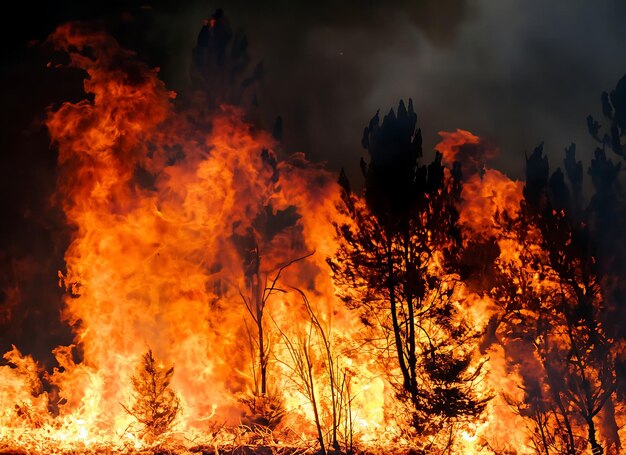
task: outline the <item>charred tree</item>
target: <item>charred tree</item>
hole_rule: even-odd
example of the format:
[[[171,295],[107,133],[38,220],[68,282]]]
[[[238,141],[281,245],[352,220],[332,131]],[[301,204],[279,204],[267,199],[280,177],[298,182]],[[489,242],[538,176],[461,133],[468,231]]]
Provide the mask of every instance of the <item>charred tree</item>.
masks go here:
[[[380,125],[378,112],[365,129],[362,144],[371,157],[369,163],[360,160],[365,181],[364,200],[352,193],[347,179],[343,171],[340,177],[343,204],[340,210],[354,222],[336,226],[341,246],[335,256],[328,260],[336,282],[342,290],[341,297],[351,307],[360,311],[366,324],[379,327],[391,341],[390,351],[394,352],[401,376],[398,386],[398,396],[413,407],[415,426],[419,432],[436,431],[432,422],[447,422],[481,413],[487,401],[476,397],[472,389],[472,383],[478,373],[468,373],[471,353],[460,347],[475,334],[458,317],[458,310],[451,300],[456,282],[451,273],[462,245],[455,204],[460,191],[460,173],[457,167],[447,176],[439,152],[427,166],[419,163],[422,153],[421,131],[416,129],[417,118],[410,99],[407,107],[401,101],[396,115],[392,109]]]
[[[297,389],[311,404],[320,447],[322,453],[353,453],[352,401],[355,397],[351,394],[350,385],[351,371],[341,363],[333,338],[332,327],[329,321],[324,321],[313,306],[304,292],[297,288],[292,288],[301,298],[308,318],[307,327],[303,330],[297,331],[282,329],[276,324],[292,362],[279,361],[293,373],[292,380]],[[323,364],[324,375],[318,379],[314,373],[315,365]],[[343,441],[343,452],[340,442]]]
[[[574,405],[587,426],[588,440],[594,455],[604,452],[597,439],[594,418],[602,409],[615,390],[614,355],[609,338],[604,327],[604,314],[605,304],[601,289],[602,271],[597,268],[590,233],[590,225],[584,214],[579,190],[582,186],[581,164],[575,161],[573,146],[567,150],[565,163],[570,185],[568,189],[564,174],[558,169],[546,180],[547,160],[541,156],[541,148],[537,149],[527,161],[527,184],[524,192],[525,200],[523,211],[527,220],[538,228],[541,233],[541,245],[547,254],[548,264],[555,273],[559,291],[553,298],[554,305],[552,309],[559,319],[552,322],[564,329],[565,346],[551,346],[546,350],[548,371],[554,379],[561,378],[567,400]],[[548,343],[550,333],[544,337]]]
[[[602,274],[601,284],[605,307],[604,318],[604,328],[615,346],[622,346],[626,338],[626,329],[622,322],[626,316],[626,282],[623,278],[626,274],[626,199],[624,173],[624,163],[626,159],[626,74],[610,93],[603,92],[601,96],[603,126],[590,116],[587,119],[590,134],[598,143],[588,171],[595,192],[590,201],[588,208],[592,237],[596,246],[597,265]],[[626,360],[623,354],[615,360],[616,388],[615,397],[611,397],[604,408],[603,423],[604,432],[619,446],[618,426],[615,420],[615,402],[623,402],[626,398]]]
[[[620,160],[624,158],[624,137],[626,128],[626,76],[612,92],[602,94],[602,113],[607,129],[591,116],[587,117],[588,131],[598,144],[588,170],[592,185],[589,201],[583,186],[583,164],[576,159],[576,148],[573,144],[566,149],[562,168],[551,173],[541,145],[527,159],[527,171],[523,202],[518,212],[496,214],[500,237],[494,241],[511,240],[519,247],[513,256],[519,260],[498,258],[493,270],[496,286],[490,287],[492,296],[501,304],[502,312],[492,318],[488,344],[497,339],[501,340],[509,361],[518,366],[523,379],[524,403],[515,403],[520,415],[533,419],[538,433],[546,435],[540,440],[541,453],[579,453],[589,446],[594,453],[604,453],[598,434],[599,427],[607,450],[620,450],[621,444],[617,429],[614,401],[623,401],[625,394],[626,363],[622,346],[626,332],[621,322],[626,314],[623,303],[626,292],[622,279],[626,270],[626,200],[623,190],[621,162],[615,163],[608,154],[612,153]]]

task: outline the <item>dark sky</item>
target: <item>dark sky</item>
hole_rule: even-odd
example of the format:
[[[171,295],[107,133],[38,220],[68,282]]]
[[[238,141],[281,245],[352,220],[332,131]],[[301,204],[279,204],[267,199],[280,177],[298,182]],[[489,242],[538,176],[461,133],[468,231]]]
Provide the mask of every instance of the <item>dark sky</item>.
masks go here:
[[[464,128],[484,137],[502,151],[495,165],[517,178],[522,174],[524,154],[543,140],[554,164],[561,159],[563,147],[577,141],[581,155],[589,157],[592,150],[586,135],[585,116],[600,111],[600,92],[612,89],[626,70],[626,0],[504,0],[282,1],[126,1],[72,1],[46,2],[42,7],[19,1],[14,13],[5,12],[2,31],[3,61],[0,76],[0,208],[3,219],[0,230],[0,349],[11,341],[26,344],[25,350],[43,355],[49,345],[69,338],[68,331],[57,327],[60,292],[56,286],[56,270],[63,267],[62,258],[67,232],[59,229],[63,218],[47,203],[54,189],[55,153],[40,122],[47,106],[81,98],[81,81],[78,73],[45,68],[51,52],[40,44],[56,25],[71,20],[95,21],[152,66],[158,66],[169,87],[180,92],[187,84],[191,53],[203,18],[222,6],[234,29],[241,28],[248,34],[253,61],[263,59],[265,71],[260,90],[261,111],[268,128],[277,114],[284,118],[284,147],[287,152],[305,152],[311,161],[327,161],[330,169],[346,167],[353,178],[357,176],[362,130],[378,108],[385,113],[402,98],[413,97],[428,151],[437,143],[437,131]]]

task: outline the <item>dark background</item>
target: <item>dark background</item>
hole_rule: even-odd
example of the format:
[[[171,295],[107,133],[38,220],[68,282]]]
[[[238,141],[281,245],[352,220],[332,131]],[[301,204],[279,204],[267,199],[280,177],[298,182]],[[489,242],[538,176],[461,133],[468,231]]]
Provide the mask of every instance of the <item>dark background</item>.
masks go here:
[[[492,0],[296,1],[126,1],[99,1],[18,2],[5,10],[1,33],[3,59],[0,77],[0,302],[0,350],[13,344],[47,362],[51,346],[72,340],[68,328],[58,322],[62,291],[57,287],[56,270],[63,269],[63,256],[68,234],[61,215],[49,201],[54,190],[56,156],[42,123],[47,107],[83,97],[80,72],[45,67],[55,57],[43,41],[57,25],[71,20],[91,21],[104,28],[151,66],[158,66],[169,89],[184,91],[188,84],[191,52],[203,19],[222,6],[234,30],[241,28],[248,34],[253,61],[263,60],[265,71],[260,87],[260,112],[268,129],[279,114],[284,120],[284,148],[287,153],[303,151],[311,161],[326,161],[330,170],[346,167],[353,180],[357,178],[362,130],[377,109],[386,112],[402,98],[413,98],[428,151],[438,142],[437,130],[467,129],[491,142],[501,153],[492,164],[516,178],[523,174],[524,153],[543,140],[554,165],[558,165],[564,146],[576,141],[580,155],[588,162],[593,150],[586,131],[585,116],[600,112],[600,92],[612,89],[626,70],[626,0],[587,1]]]

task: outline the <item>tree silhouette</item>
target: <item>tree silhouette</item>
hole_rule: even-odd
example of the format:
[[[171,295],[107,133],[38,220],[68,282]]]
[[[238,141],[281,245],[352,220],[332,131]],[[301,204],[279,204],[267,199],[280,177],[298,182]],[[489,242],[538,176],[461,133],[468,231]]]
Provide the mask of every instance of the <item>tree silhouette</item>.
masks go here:
[[[497,332],[510,362],[519,365],[523,381],[524,403],[516,403],[520,415],[534,419],[539,453],[580,453],[588,444],[595,455],[605,452],[597,438],[597,418],[602,411],[605,430],[611,427],[610,422],[615,422],[611,400],[617,388],[616,368],[623,354],[613,345],[602,287],[604,272],[596,257],[594,225],[590,219],[592,213],[585,205],[582,192],[583,180],[582,163],[575,158],[575,149],[573,145],[566,149],[564,172],[559,169],[551,173],[541,145],[526,160],[526,182],[523,199],[519,212],[515,214],[502,213],[497,216],[503,238],[513,239],[518,248],[510,260],[500,257],[497,261],[497,284],[490,293],[501,306]],[[607,443],[619,450],[620,444],[616,430]]]
[[[626,282],[622,279],[626,273],[626,195],[624,191],[623,164],[626,157],[626,146],[623,139],[626,134],[626,75],[621,78],[616,87],[611,93],[603,92],[601,98],[603,121],[609,125],[605,128],[591,116],[586,117],[590,135],[598,142],[588,172],[594,189],[594,193],[587,208],[592,229],[591,234],[595,243],[598,265],[603,275],[602,290],[606,301],[607,311],[607,320],[618,321],[626,317]],[[626,330],[623,324],[609,324],[610,335],[617,340],[626,340]],[[622,364],[619,369],[622,377],[626,380],[626,365]]]
[[[250,70],[251,58],[248,52],[248,38],[242,30],[233,31],[229,21],[222,9],[217,9],[204,23],[199,33],[196,46],[192,51],[191,84],[196,91],[194,97],[200,92],[204,94],[204,100],[209,108],[216,108],[223,104],[235,105],[250,108],[258,104],[258,95],[256,86],[263,74],[263,64],[260,60]]]
[[[460,172],[456,166],[447,178],[439,152],[428,166],[418,164],[422,154],[421,131],[416,129],[417,118],[410,99],[407,107],[400,101],[397,117],[392,109],[380,125],[378,112],[364,130],[362,145],[369,151],[370,163],[360,160],[365,182],[364,200],[352,193],[347,177],[342,171],[339,182],[342,187],[342,212],[354,221],[336,225],[340,246],[334,258],[328,260],[344,301],[351,307],[360,311],[364,322],[390,340],[389,348],[395,355],[401,378],[398,382],[398,396],[412,406],[415,426],[420,432],[436,431],[445,423],[466,416],[475,416],[481,413],[487,400],[478,399],[471,388],[480,368],[469,374],[471,351],[463,346],[475,335],[459,316],[457,307],[453,303],[454,288],[458,283],[453,274],[452,266],[462,247],[455,204],[460,191]]]
[[[150,349],[142,357],[141,363],[136,374],[131,379],[132,386],[134,391],[132,405],[122,405],[126,412],[135,418],[144,428],[143,432],[147,436],[152,438],[160,436],[169,430],[180,409],[180,400],[174,391],[169,387],[174,371],[174,367],[164,368],[157,363]]]

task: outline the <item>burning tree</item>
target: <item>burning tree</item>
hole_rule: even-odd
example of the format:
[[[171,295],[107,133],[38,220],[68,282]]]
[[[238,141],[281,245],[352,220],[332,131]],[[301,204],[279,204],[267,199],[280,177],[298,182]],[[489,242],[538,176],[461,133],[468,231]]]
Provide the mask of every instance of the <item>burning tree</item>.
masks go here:
[[[595,193],[589,203],[589,219],[592,224],[594,238],[597,254],[598,266],[604,273],[603,291],[607,304],[607,311],[611,313],[616,321],[624,318],[624,298],[626,294],[623,277],[626,270],[626,201],[623,183],[623,164],[626,157],[626,146],[623,139],[626,134],[626,76],[623,76],[612,93],[603,92],[601,98],[603,118],[609,125],[604,130],[601,124],[590,115],[587,119],[589,133],[598,143],[589,167],[589,173]],[[626,335],[622,327],[615,326],[616,332],[612,334],[617,339],[624,339]],[[607,152],[612,151],[619,162],[614,163]],[[621,368],[622,374],[626,370]]]
[[[582,204],[582,163],[576,161],[574,147],[568,148],[564,162],[565,174],[559,169],[550,175],[548,162],[539,146],[527,160],[527,177],[522,206],[517,214],[501,213],[496,217],[504,237],[513,249],[496,260],[496,284],[491,294],[501,305],[502,313],[492,319],[511,363],[518,366],[523,379],[524,401],[516,404],[519,414],[534,421],[534,442],[538,453],[580,453],[588,443],[595,455],[603,453],[597,434],[597,416],[602,413],[604,440],[617,449],[620,445],[612,405],[608,405],[617,387],[615,369],[623,353],[613,347],[614,340],[609,333],[605,301],[601,286],[603,274],[595,258],[592,228],[587,210]]]
[[[444,426],[455,436],[460,418],[472,421],[462,429],[477,429],[447,444],[443,453],[484,453],[492,429],[513,428],[509,407],[481,399],[475,383],[514,383],[521,374],[524,396],[511,404],[532,424],[536,451],[548,455],[620,449],[618,428],[624,423],[624,359],[622,249],[613,239],[623,239],[623,194],[618,187],[620,168],[609,160],[603,147],[614,149],[623,136],[621,95],[608,97],[604,112],[614,126],[591,164],[596,193],[589,205],[582,202],[582,168],[570,150],[563,172],[550,173],[540,149],[529,158],[525,201],[522,208],[498,215],[498,238],[484,244],[461,234],[460,224],[471,218],[458,204],[460,190],[499,198],[487,178],[465,179],[461,189],[459,169],[437,154],[431,163],[421,164],[421,142],[412,105],[371,121],[362,140],[371,160],[363,165],[365,197],[354,194],[343,174],[341,214],[334,209],[340,193],[321,166],[312,166],[301,154],[282,162],[269,153],[275,142],[243,120],[244,112],[227,107],[207,113],[210,130],[204,130],[197,111],[176,103],[156,74],[102,33],[91,33],[71,24],[59,29],[51,40],[69,53],[71,66],[86,72],[86,99],[50,109],[47,125],[59,153],[58,195],[70,228],[65,271],[58,276],[67,289],[63,317],[74,331],[76,344],[54,349],[59,367],[46,374],[30,357],[11,350],[0,365],[0,451],[38,453],[112,452],[132,415],[140,432],[129,452],[168,448],[183,400],[186,410],[178,425],[187,451],[301,452],[304,438],[314,434],[324,451],[352,450],[351,434],[363,451],[393,451],[409,417],[424,440],[441,442]],[[246,404],[253,410],[252,423],[272,427],[286,408],[290,411],[279,446],[234,448],[240,441],[241,394],[253,389]],[[494,353],[491,373],[472,361],[478,338],[466,315],[480,308],[484,321],[497,310],[482,347],[499,340],[504,347]],[[156,339],[164,356],[177,364],[177,394],[170,389],[174,368],[162,367],[149,350],[136,372],[127,359],[143,355],[142,344]],[[315,256],[290,268],[294,259],[312,250],[325,251],[345,305],[338,304],[325,261]],[[290,298],[272,300],[287,281],[302,288],[300,307]],[[493,269],[489,280],[470,282],[462,258],[483,270]],[[302,393],[271,398],[271,388],[290,379]],[[467,290],[482,285],[499,305],[477,303]],[[388,394],[390,381],[410,413],[398,413]],[[518,429],[508,446],[522,453],[527,440]],[[516,190],[515,206],[519,208],[522,184],[508,180]],[[375,349],[364,349],[361,335],[365,330]],[[339,247],[336,254],[331,219],[336,221]],[[477,164],[474,176],[494,177]],[[276,326],[266,326],[271,307]],[[252,363],[252,378],[240,373]],[[484,199],[473,206],[485,213]],[[245,350],[246,328],[252,355]],[[478,416],[486,405],[491,413]]]
[[[291,205],[282,210],[273,208],[272,199],[279,197],[279,176],[276,157],[267,148],[261,151],[261,161],[264,168],[265,183],[263,197],[265,204],[257,208],[258,212],[250,224],[244,230],[243,234],[234,233],[232,239],[242,259],[244,284],[239,293],[251,322],[244,320],[253,358],[252,363],[253,389],[252,393],[243,397],[242,402],[247,405],[252,414],[249,419],[251,424],[263,426],[273,429],[281,421],[285,411],[281,398],[268,383],[272,346],[271,334],[266,326],[265,315],[271,297],[285,291],[278,286],[281,275],[292,265],[308,257],[313,253],[306,254],[294,259],[283,260],[285,246],[290,245],[297,248],[300,228],[297,223],[300,217],[295,206]]]
[[[133,403],[129,405],[122,405],[125,411],[136,419],[144,428],[143,433],[150,438],[155,438],[169,431],[180,409],[180,400],[174,391],[169,387],[174,371],[174,367],[165,368],[156,361],[151,350],[148,350],[142,357],[140,366],[136,375],[132,376],[131,381],[134,390]]]
[[[619,281],[623,268],[623,250],[624,204],[619,185],[620,167],[607,158],[605,149],[610,146],[618,155],[622,155],[623,105],[626,80],[622,80],[610,97],[604,92],[602,100],[604,114],[611,122],[610,133],[600,138],[600,125],[590,115],[587,120],[590,133],[603,146],[597,148],[589,170],[595,192],[588,204],[584,201],[582,162],[576,160],[574,144],[567,149],[562,168],[551,173],[541,145],[527,159],[527,171],[523,202],[516,213],[501,212],[495,217],[499,230],[495,240],[504,251],[498,252],[494,270],[495,284],[490,295],[501,305],[501,313],[492,317],[490,340],[500,337],[509,361],[519,369],[523,381],[524,399],[518,402],[511,401],[521,415],[533,421],[533,441],[538,453],[579,453],[589,445],[594,454],[604,453],[598,435],[598,427],[608,448],[618,451],[621,447],[614,400],[622,396],[624,354],[622,324],[615,324],[623,313]]]
[[[292,264],[309,256],[307,255],[288,262],[280,267],[275,273],[273,278],[268,279],[267,273],[260,269],[261,257],[259,253],[259,245],[255,246],[250,252],[250,261],[246,270],[246,282],[248,295],[241,293],[246,309],[254,324],[254,333],[246,326],[250,343],[253,353],[252,369],[254,384],[254,389],[251,395],[246,396],[241,399],[249,408],[253,415],[253,424],[263,426],[272,429],[279,424],[285,413],[284,406],[280,397],[268,385],[268,371],[272,350],[271,342],[268,336],[264,317],[266,308],[270,298],[273,294],[284,291],[277,287],[282,272]]]
[[[482,412],[487,400],[478,398],[471,387],[481,368],[470,368],[472,355],[469,341],[476,335],[461,318],[455,302],[458,279],[453,266],[462,246],[455,202],[460,191],[459,168],[448,171],[443,167],[440,153],[427,165],[418,164],[422,154],[421,131],[415,129],[417,118],[410,99],[408,109],[400,101],[397,117],[392,109],[380,125],[378,112],[365,129],[362,144],[368,151],[371,159],[369,164],[360,161],[365,181],[365,196],[363,201],[352,193],[345,173],[340,176],[343,204],[340,210],[355,222],[336,225],[341,244],[336,256],[329,260],[336,281],[341,287],[341,297],[350,307],[361,311],[365,324],[381,330],[384,339],[391,340],[388,347],[394,351],[401,377],[398,385],[398,396],[412,405],[415,428],[422,433],[435,432],[448,422],[465,417],[476,417]]]

